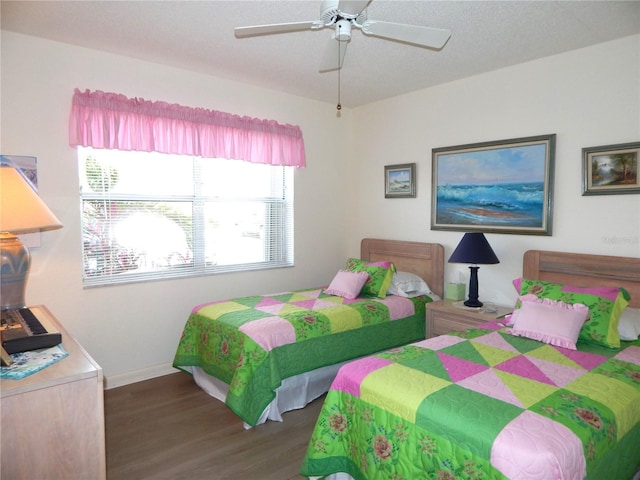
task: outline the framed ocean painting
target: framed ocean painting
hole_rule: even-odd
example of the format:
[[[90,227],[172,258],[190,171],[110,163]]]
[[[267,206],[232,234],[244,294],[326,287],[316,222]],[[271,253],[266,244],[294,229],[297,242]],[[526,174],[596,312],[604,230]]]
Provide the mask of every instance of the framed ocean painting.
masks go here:
[[[474,231],[493,233],[540,235],[552,235],[552,209],[553,173],[555,150],[555,134],[432,149],[432,199],[431,230]]]

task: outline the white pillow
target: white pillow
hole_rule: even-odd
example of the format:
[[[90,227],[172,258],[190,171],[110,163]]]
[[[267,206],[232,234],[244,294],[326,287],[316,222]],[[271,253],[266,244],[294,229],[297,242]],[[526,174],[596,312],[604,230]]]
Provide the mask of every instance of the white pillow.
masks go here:
[[[619,320],[618,329],[621,340],[629,341],[633,341],[640,337],[640,308],[625,308],[622,313]]]
[[[393,276],[391,283],[387,292],[388,295],[396,295],[410,298],[422,295],[426,295],[435,296],[425,281],[421,278],[419,276],[409,272],[397,271]]]

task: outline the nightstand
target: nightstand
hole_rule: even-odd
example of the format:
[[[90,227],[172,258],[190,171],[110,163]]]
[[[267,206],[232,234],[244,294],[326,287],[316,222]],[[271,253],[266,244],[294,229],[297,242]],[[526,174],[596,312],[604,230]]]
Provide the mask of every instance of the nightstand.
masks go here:
[[[426,315],[426,326],[427,338],[448,333],[452,331],[461,331],[495,319],[503,316],[512,312],[513,308],[495,305],[487,302],[482,308],[471,308],[464,306],[463,301],[443,300],[427,304]],[[487,311],[487,310],[495,309],[495,311]]]

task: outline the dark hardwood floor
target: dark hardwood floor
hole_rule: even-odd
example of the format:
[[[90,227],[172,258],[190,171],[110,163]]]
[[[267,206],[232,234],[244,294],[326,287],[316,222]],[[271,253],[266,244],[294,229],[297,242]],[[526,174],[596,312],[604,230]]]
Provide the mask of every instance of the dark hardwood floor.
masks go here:
[[[176,479],[299,480],[303,478],[298,473],[312,431],[324,397],[313,402],[303,409],[283,414],[284,422],[269,422],[250,430],[245,430],[241,420],[222,403],[210,397],[195,384],[191,376],[185,373],[177,373],[105,391],[107,470],[108,480]]]

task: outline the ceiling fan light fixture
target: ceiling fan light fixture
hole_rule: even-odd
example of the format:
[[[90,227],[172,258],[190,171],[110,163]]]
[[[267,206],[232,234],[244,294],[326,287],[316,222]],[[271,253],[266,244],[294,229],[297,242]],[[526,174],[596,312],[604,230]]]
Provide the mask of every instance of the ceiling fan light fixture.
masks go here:
[[[349,41],[351,38],[351,23],[349,20],[341,19],[336,22],[335,31],[335,39],[339,41]]]

